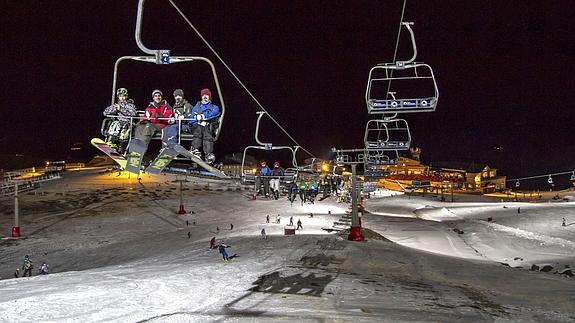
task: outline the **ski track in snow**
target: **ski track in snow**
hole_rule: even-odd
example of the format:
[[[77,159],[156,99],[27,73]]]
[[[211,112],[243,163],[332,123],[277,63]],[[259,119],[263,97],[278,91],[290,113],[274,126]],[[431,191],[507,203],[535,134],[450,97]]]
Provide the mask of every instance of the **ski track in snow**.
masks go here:
[[[491,223],[480,220],[474,220],[473,222],[486,226],[496,231],[511,233],[515,236],[520,238],[539,241],[543,244],[554,245],[563,247],[567,247],[575,250],[575,242],[568,240],[536,233],[495,223]]]

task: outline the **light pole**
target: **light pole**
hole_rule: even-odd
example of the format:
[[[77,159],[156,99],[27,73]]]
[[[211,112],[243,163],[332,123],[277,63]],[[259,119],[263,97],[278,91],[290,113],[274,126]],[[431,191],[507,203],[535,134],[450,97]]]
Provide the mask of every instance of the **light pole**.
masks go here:
[[[364,241],[365,239],[362,234],[361,222],[358,216],[358,207],[357,203],[358,199],[357,193],[358,189],[357,190],[356,171],[356,164],[352,162],[351,166],[352,174],[351,180],[352,192],[352,223],[349,235],[348,236],[348,240],[355,241]]]
[[[14,205],[15,223],[13,228],[12,229],[12,237],[15,238],[20,237],[19,217],[19,213],[18,192],[18,185],[16,181],[14,183]]]

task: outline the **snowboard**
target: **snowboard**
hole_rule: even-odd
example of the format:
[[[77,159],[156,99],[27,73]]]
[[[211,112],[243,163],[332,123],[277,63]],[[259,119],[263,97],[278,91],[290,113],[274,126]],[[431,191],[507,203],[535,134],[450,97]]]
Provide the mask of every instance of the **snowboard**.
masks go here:
[[[189,158],[200,167],[204,169],[215,176],[219,178],[228,179],[229,177],[219,170],[208,164],[201,159],[197,157],[189,151],[182,146],[177,144],[172,147],[178,152],[178,153],[188,158]]]
[[[176,150],[170,147],[162,149],[158,155],[150,164],[145,170],[146,173],[155,174],[160,174],[163,170],[178,154]]]
[[[146,144],[142,140],[138,139],[132,139],[129,144],[126,165],[125,169],[130,172],[135,174],[139,174],[143,157],[147,148]]]
[[[98,149],[114,160],[120,167],[125,169],[126,165],[126,159],[123,155],[119,154],[116,150],[109,145],[103,140],[99,138],[94,138],[91,140],[91,144]]]

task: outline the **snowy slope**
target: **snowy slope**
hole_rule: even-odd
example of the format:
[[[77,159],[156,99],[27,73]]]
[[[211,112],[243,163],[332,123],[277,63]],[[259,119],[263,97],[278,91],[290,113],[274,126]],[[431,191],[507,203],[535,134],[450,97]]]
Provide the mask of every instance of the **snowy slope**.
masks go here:
[[[189,321],[389,321],[486,321],[497,320],[572,321],[575,317],[575,279],[566,276],[501,266],[498,262],[516,256],[523,257],[522,266],[543,261],[555,265],[573,264],[573,226],[563,227],[551,224],[559,217],[572,214],[573,204],[523,205],[521,215],[516,214],[515,206],[490,203],[454,204],[402,196],[368,200],[368,209],[386,215],[364,215],[364,225],[391,240],[373,240],[356,244],[322,230],[344,215],[349,207],[329,199],[310,205],[291,204],[286,200],[249,200],[243,191],[235,191],[234,183],[196,181],[188,183],[184,198],[186,209],[195,213],[178,217],[178,185],[170,176],[144,177],[141,185],[134,179],[115,178],[115,174],[92,172],[67,174],[63,180],[45,185],[42,195],[21,196],[23,240],[1,240],[0,275],[6,279],[20,265],[24,254],[30,254],[36,265],[45,259],[51,266],[51,275],[0,280],[0,321]],[[216,251],[208,249],[208,241],[213,235],[230,245],[229,252],[239,256],[225,264]],[[283,236],[284,225],[291,216],[302,220],[304,229],[295,236]],[[11,199],[4,199],[0,227],[6,234],[12,225]],[[265,224],[266,214],[273,220],[280,213],[282,224]],[[262,241],[259,234],[263,227],[270,238]]]

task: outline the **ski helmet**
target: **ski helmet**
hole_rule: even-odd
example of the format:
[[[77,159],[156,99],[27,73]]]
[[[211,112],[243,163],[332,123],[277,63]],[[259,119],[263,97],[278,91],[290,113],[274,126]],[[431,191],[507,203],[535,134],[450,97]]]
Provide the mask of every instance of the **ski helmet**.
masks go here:
[[[118,88],[116,92],[117,97],[118,96],[123,95],[128,95],[128,90],[125,88]]]
[[[157,89],[152,92],[152,97],[156,94],[161,94],[159,95],[163,97],[163,94],[161,90]]]

